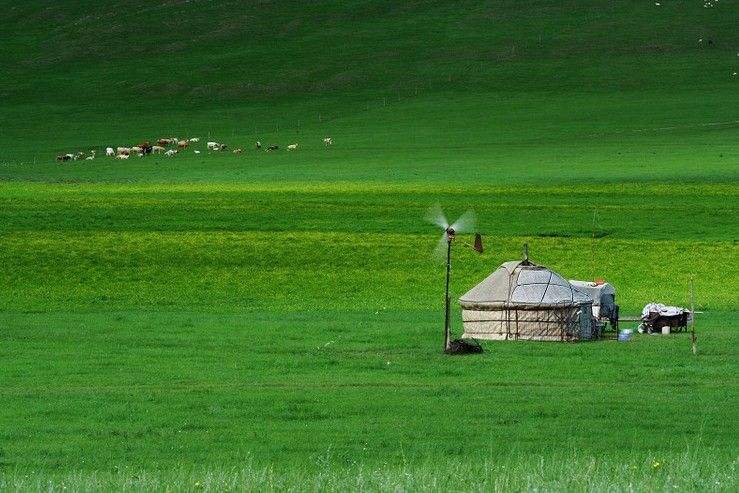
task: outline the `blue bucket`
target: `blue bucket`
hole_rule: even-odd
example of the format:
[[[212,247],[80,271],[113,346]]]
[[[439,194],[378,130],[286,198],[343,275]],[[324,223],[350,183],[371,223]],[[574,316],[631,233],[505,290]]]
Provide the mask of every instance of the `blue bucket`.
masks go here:
[[[626,342],[630,340],[632,336],[632,330],[630,329],[624,329],[619,332],[618,337],[618,341],[621,342]]]

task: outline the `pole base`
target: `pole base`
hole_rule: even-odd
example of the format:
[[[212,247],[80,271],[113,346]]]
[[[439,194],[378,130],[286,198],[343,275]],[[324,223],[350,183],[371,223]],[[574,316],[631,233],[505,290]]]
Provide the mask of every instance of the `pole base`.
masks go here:
[[[450,342],[449,347],[443,353],[452,355],[473,354],[478,354],[483,352],[483,349],[478,342],[473,339],[469,339],[472,343],[465,340],[459,339]]]

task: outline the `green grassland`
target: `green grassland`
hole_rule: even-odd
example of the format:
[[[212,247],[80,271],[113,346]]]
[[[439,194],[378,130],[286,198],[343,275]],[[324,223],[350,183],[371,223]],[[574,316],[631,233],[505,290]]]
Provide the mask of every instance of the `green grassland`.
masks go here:
[[[702,2],[359,2],[0,2],[5,17],[0,32],[0,332],[0,490],[358,490],[735,491],[738,454],[737,200],[739,196],[739,103],[737,10],[727,1],[705,9]],[[444,272],[431,255],[439,233],[423,221],[424,212],[437,202],[454,217],[473,207],[487,247],[482,256],[455,244],[451,292],[457,297],[529,243],[533,259],[571,278],[605,278],[616,286],[622,313],[635,314],[650,300],[687,305],[692,278],[698,307],[698,356],[691,355],[688,335],[637,336],[626,345],[610,340],[579,344],[486,343],[483,355],[453,358],[440,354]],[[55,163],[56,154],[135,143],[170,135],[201,137],[202,154]],[[246,149],[241,155],[205,151],[209,138]],[[253,150],[255,139],[284,147],[274,154]],[[454,332],[461,331],[459,308],[454,306]],[[328,134],[336,144],[325,149],[320,140]]]

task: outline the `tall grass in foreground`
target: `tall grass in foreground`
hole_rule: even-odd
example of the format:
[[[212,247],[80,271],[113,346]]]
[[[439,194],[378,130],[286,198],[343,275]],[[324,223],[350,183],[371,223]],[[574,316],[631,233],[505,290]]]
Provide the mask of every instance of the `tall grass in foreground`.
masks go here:
[[[737,491],[736,470],[737,458],[717,457],[710,453],[694,450],[678,454],[645,454],[638,458],[600,458],[573,453],[556,457],[510,456],[496,460],[489,459],[452,461],[448,459],[435,463],[367,467],[360,464],[342,469],[328,462],[306,469],[292,468],[286,471],[249,462],[239,466],[215,469],[183,467],[179,469],[151,470],[115,469],[111,471],[69,471],[62,473],[28,473],[21,471],[0,472],[0,491],[108,491],[112,490],[131,491],[228,491],[239,490],[264,491],[615,491]]]

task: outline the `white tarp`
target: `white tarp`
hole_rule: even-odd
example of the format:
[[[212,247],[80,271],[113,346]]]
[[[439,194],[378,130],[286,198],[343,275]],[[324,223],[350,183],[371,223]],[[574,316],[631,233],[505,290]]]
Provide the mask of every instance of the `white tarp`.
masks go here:
[[[568,281],[577,289],[582,292],[587,293],[593,300],[593,306],[599,306],[605,295],[611,295],[615,298],[615,288],[609,283],[598,283],[589,281],[572,280]]]
[[[648,320],[656,314],[660,316],[678,316],[684,313],[689,313],[688,318],[689,322],[692,318],[692,313],[688,310],[684,308],[675,306],[669,306],[659,303],[648,303],[642,311],[642,320]]]

